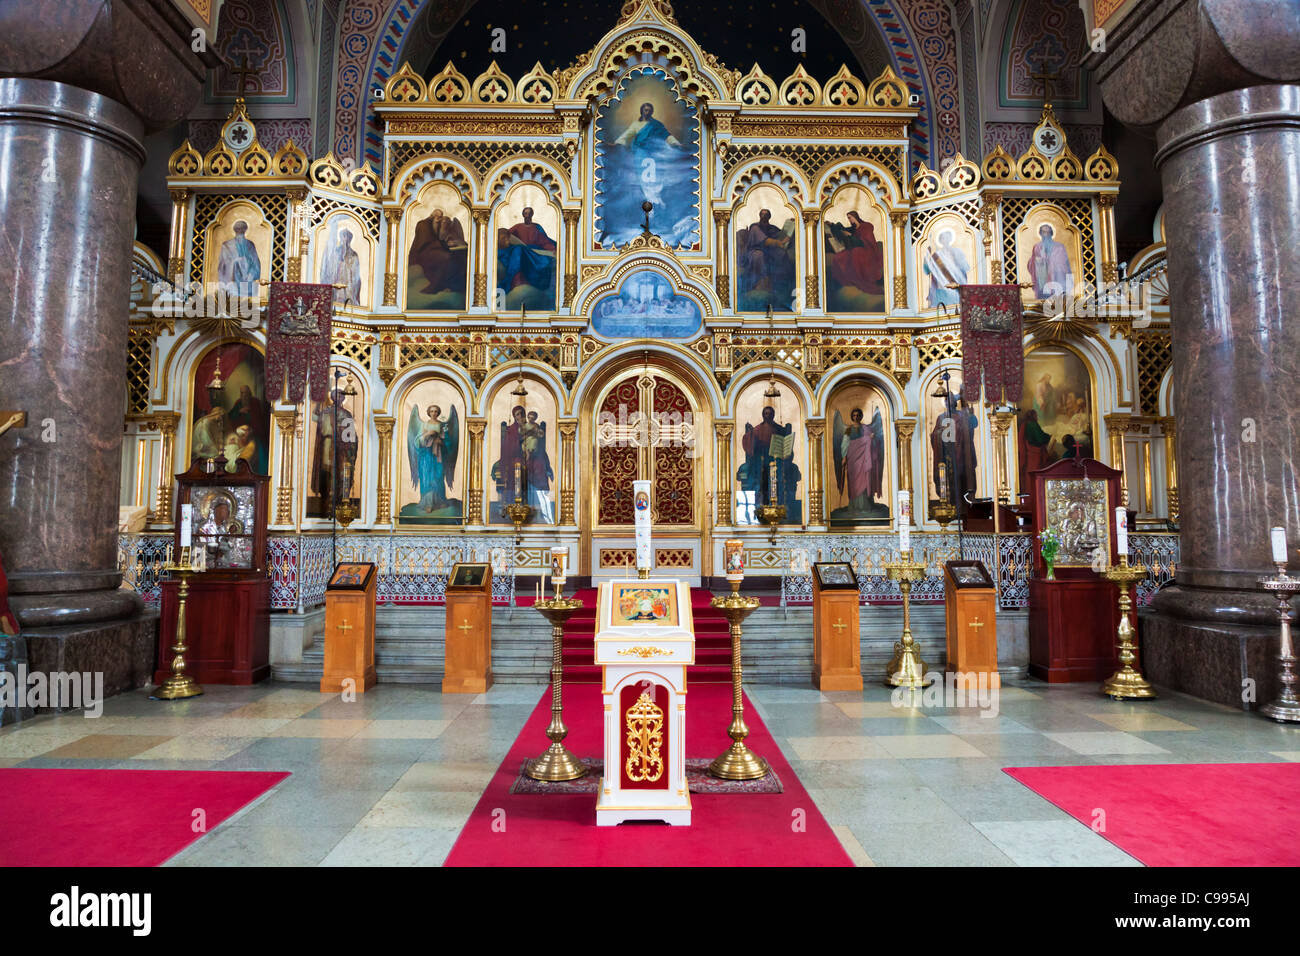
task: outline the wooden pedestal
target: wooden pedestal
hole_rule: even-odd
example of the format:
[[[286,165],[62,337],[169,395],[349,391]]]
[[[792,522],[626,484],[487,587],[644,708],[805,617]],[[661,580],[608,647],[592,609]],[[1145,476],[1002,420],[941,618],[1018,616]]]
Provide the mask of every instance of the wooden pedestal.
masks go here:
[[[442,693],[483,693],[492,685],[491,666],[491,616],[492,606],[491,567],[486,565],[458,565],[453,568],[446,591],[445,662]]]
[[[817,575],[813,575],[814,642],[813,684],[820,690],[841,691],[863,690],[863,685],[860,660],[860,596],[856,585],[850,589],[823,589]]]
[[[269,620],[270,580],[265,577],[237,580],[216,580],[214,574],[197,574],[190,578],[186,604],[186,672],[200,684],[251,685],[269,677]],[[158,666],[153,680],[160,684],[171,676],[172,650],[176,633],[178,580],[162,581]]]
[[[946,673],[987,674],[987,687],[1000,687],[1000,678],[998,673],[996,624],[997,610],[997,593],[990,579],[986,585],[961,582],[956,579],[954,568],[951,563],[945,567]],[[976,562],[957,562],[968,567]],[[980,567],[982,576],[988,576]]]
[[[372,564],[358,565],[340,565],[326,593],[324,666],[320,692],[336,693],[347,690],[362,694],[377,682],[374,661],[375,603],[377,578]],[[337,584],[342,579],[347,583]]]
[[[1117,633],[1119,618],[1115,588],[1100,577],[1050,581],[1032,577],[1029,583],[1030,603],[1029,633],[1030,643],[1030,676],[1050,682],[1102,681],[1115,672],[1119,666],[1117,654]]]

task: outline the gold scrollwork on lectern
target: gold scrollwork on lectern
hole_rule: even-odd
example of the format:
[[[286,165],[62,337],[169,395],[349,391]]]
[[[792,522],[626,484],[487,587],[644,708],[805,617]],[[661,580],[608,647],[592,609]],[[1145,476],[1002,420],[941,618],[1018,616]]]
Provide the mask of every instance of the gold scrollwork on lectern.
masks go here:
[[[638,646],[622,649],[617,652],[621,656],[637,656],[643,658],[648,658],[654,656],[670,656],[672,652],[658,647]]]
[[[625,767],[627,778],[634,782],[655,782],[662,776],[665,766],[662,754],[664,717],[662,709],[657,706],[647,691],[641,694],[637,702],[625,712],[628,754]]]

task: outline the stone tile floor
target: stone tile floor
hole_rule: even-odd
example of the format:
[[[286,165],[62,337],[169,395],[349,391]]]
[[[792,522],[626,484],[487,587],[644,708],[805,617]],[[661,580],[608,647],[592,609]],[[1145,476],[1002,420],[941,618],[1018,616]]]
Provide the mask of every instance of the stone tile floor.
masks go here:
[[[198,699],[167,703],[149,701],[144,690],[109,699],[100,718],[46,716],[0,731],[0,766],[291,770],[292,776],[170,860],[168,865],[439,865],[444,861],[473,807],[545,689],[536,685],[497,685],[483,695],[443,696],[436,686],[380,685],[354,703],[319,694],[306,685],[270,684],[249,688],[212,686]],[[1300,760],[1300,729],[1172,693],[1150,702],[1119,703],[1100,697],[1094,684],[1049,685],[1027,682],[1003,687],[994,716],[969,708],[895,706],[888,688],[869,685],[863,692],[826,692],[784,685],[749,685],[746,692],[854,862],[864,865],[982,865],[1137,866],[1138,862],[1003,773],[1006,766],[1124,763],[1265,762]]]

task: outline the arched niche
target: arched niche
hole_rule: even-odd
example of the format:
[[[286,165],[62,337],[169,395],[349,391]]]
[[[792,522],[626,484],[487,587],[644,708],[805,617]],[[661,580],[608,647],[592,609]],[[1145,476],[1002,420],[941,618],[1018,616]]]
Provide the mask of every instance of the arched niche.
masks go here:
[[[878,382],[867,376],[855,376],[836,385],[827,398],[825,453],[825,512],[828,525],[833,529],[885,527],[892,522],[892,506],[896,485],[894,414],[888,394]]]
[[[396,525],[407,528],[432,528],[463,524],[468,454],[466,424],[468,404],[466,395],[457,383],[443,376],[427,375],[410,380],[403,389],[396,411],[397,423],[395,502],[394,516]]]
[[[185,406],[188,410],[188,452],[179,456],[187,465],[195,460],[225,456],[229,470],[234,471],[236,459],[244,458],[256,474],[269,474],[270,457],[270,406],[265,393],[265,357],[262,347],[244,339],[227,339],[212,344],[204,350],[193,367]]]
[[[756,377],[741,387],[734,401],[735,421],[731,468],[734,503],[733,521],[738,526],[762,525],[755,508],[763,504],[783,504],[787,513],[781,524],[798,526],[806,523],[806,494],[808,470],[807,411],[799,388],[784,374]]]
[[[260,280],[271,279],[271,259],[274,229],[260,207],[247,200],[234,200],[223,207],[205,230],[203,276],[206,287],[245,297],[258,297],[260,293]]]
[[[305,424],[305,455],[306,477],[303,482],[304,514],[309,519],[331,520],[333,516],[333,477],[337,472],[340,482],[339,504],[350,501],[360,512],[365,487],[366,437],[369,424],[368,378],[363,368],[337,359],[331,367],[329,401],[313,402],[308,395],[298,413]],[[335,377],[338,371],[345,373],[342,379]],[[338,400],[337,421],[335,406],[336,396]]]
[[[488,524],[509,525],[513,523],[503,509],[518,498],[533,509],[528,524],[557,524],[558,486],[560,470],[559,402],[550,384],[533,374],[525,373],[521,379],[517,376],[500,378],[492,389],[485,405],[486,429],[483,483]],[[518,385],[522,381],[526,394],[518,395]]]
[[[926,310],[957,312],[960,308],[959,292],[949,286],[979,282],[980,243],[975,231],[962,216],[954,212],[946,212],[935,216],[929,221],[914,247],[915,265],[921,296],[921,309]]]
[[[1068,343],[1043,343],[1026,348],[1024,386],[1018,405],[1017,434],[1018,487],[1022,494],[1032,491],[1029,475],[1034,470],[1047,466],[1067,457],[1096,458],[1099,448],[1096,377],[1090,363],[1082,353]]]
[[[801,289],[798,265],[800,261],[799,237],[801,232],[799,211],[782,188],[772,183],[761,183],[749,188],[733,213],[736,298],[736,312],[766,312],[769,306],[773,312],[794,312],[797,303],[795,294]]]
[[[492,259],[495,309],[499,312],[518,312],[522,307],[551,313],[556,309],[561,235],[561,214],[547,190],[536,182],[524,181],[511,186],[493,210],[494,255]]]
[[[822,214],[822,252],[827,311],[837,313],[878,314],[887,311],[886,278],[891,273],[888,215],[884,207],[866,186],[856,183],[848,183],[836,188]]]
[[[1081,285],[1093,279],[1082,271],[1082,237],[1065,210],[1049,202],[1043,202],[1031,208],[1016,231],[1016,256],[1019,272],[1018,281],[1027,285],[1022,294],[1026,302],[1040,301],[1055,295],[1073,295]]]
[[[343,288],[335,289],[334,300],[337,305],[365,310],[374,304],[373,280],[376,251],[376,245],[362,220],[355,214],[343,209],[336,209],[328,214],[324,220],[315,230],[313,264],[316,281],[325,284],[341,284]]]
[[[423,185],[403,215],[403,240],[405,277],[402,307],[407,311],[459,312],[466,308],[470,274],[470,239],[472,232],[469,208],[458,189],[446,180],[432,180]]]

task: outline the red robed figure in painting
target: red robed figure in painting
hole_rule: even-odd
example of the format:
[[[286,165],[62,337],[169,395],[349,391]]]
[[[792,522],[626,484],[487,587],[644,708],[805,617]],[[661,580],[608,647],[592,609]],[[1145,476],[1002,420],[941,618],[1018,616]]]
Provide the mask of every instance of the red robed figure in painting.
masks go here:
[[[883,292],[884,261],[883,256],[883,244],[876,239],[873,224],[863,221],[856,211],[848,211],[849,227],[845,228],[832,224],[834,237],[847,247],[829,256],[829,267],[832,278],[842,286],[853,286],[865,292]]]

